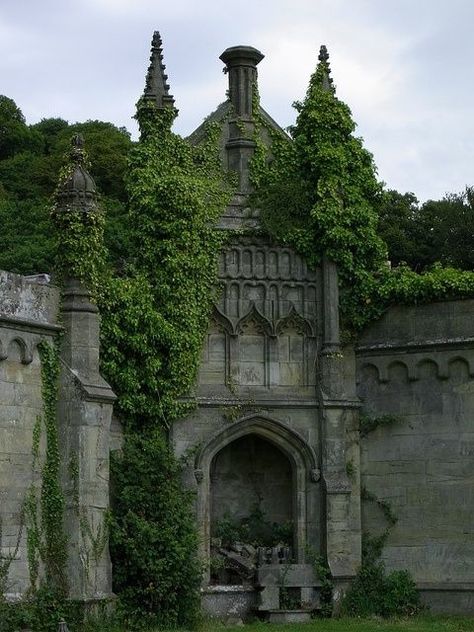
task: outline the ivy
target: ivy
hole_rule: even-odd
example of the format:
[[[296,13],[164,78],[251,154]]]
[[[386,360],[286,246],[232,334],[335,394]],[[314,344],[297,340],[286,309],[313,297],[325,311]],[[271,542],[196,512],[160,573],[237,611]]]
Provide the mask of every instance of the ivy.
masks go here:
[[[436,267],[422,274],[417,274],[404,265],[391,270],[387,266],[387,248],[378,235],[378,214],[386,195],[376,176],[376,168],[371,155],[362,145],[362,140],[354,135],[355,127],[349,107],[338,99],[333,85],[326,51],[322,48],[319,63],[312,77],[304,100],[294,104],[297,111],[297,122],[290,130],[292,142],[279,135],[272,135],[271,161],[254,160],[251,165],[253,182],[259,185],[254,197],[254,204],[259,208],[264,228],[277,242],[292,246],[313,269],[320,264],[324,254],[337,263],[341,288],[340,303],[343,327],[351,332],[357,332],[382,315],[389,306],[397,303],[410,304],[474,296],[474,273]]]
[[[157,625],[167,628],[179,626],[191,626],[195,624],[199,606],[199,588],[201,576],[201,567],[196,552],[198,540],[191,508],[192,496],[182,488],[180,468],[161,433],[156,428],[142,433],[133,433],[126,436],[122,453],[113,457],[111,467],[115,489],[110,546],[114,565],[114,590],[119,594],[127,628],[138,624],[150,626]]]
[[[138,103],[137,116],[141,131],[140,141],[131,153],[127,184],[129,199],[129,218],[133,244],[132,261],[126,276],[109,280],[100,305],[103,316],[103,369],[118,394],[117,409],[127,421],[137,427],[149,424],[168,428],[174,420],[187,410],[178,398],[190,391],[195,381],[203,341],[215,292],[217,273],[217,261],[224,236],[215,226],[231,196],[229,181],[220,164],[218,149],[219,126],[209,123],[205,142],[195,148],[170,130],[176,112],[171,109],[159,109],[149,100],[143,99]]]
[[[30,577],[31,592],[21,601],[11,604],[2,603],[0,597],[0,618],[5,630],[9,632],[21,628],[32,628],[41,632],[51,632],[56,629],[61,618],[66,617],[69,621],[73,621],[74,607],[66,602],[68,587],[66,572],[67,554],[67,539],[63,525],[65,502],[60,480],[60,460],[57,415],[58,382],[59,376],[59,346],[57,341],[52,345],[46,341],[41,341],[38,346],[41,365],[41,391],[43,406],[42,415],[38,417],[33,429],[32,453],[33,473],[37,466],[42,428],[45,432],[45,451],[41,474],[41,485],[39,490],[33,483],[28,492],[23,506],[21,522],[25,521],[27,528],[27,558]],[[45,577],[38,587],[40,565],[42,561]]]
[[[331,573],[327,559],[323,556],[319,555],[313,548],[309,546],[306,551],[308,560],[312,565],[316,577],[320,582],[319,598],[320,604],[319,614],[325,618],[331,617],[333,612],[333,599],[334,585],[331,577]]]
[[[46,447],[45,460],[43,465],[40,503],[41,507],[41,525],[42,541],[40,549],[41,558],[45,567],[46,581],[50,589],[55,589],[59,595],[65,595],[67,591],[67,585],[65,569],[67,560],[66,537],[63,526],[64,508],[64,498],[60,482],[60,460],[58,431],[56,411],[58,391],[59,365],[59,356],[57,347],[43,341],[38,346],[41,363],[43,418],[46,435]]]
[[[88,209],[78,208],[69,203],[65,206],[61,200],[61,194],[77,170],[86,170],[89,163],[87,156],[82,147],[82,138],[77,136],[73,138],[73,146],[68,155],[66,164],[61,170],[56,190],[54,195],[51,216],[55,228],[56,252],[55,271],[58,277],[59,283],[70,277],[79,278],[96,299],[103,282],[105,272],[104,263],[106,256],[104,241],[105,216],[100,205],[94,199]]]
[[[381,557],[383,549],[393,528],[398,520],[389,502],[379,498],[363,486],[361,490],[361,499],[376,504],[381,511],[387,523],[387,527],[378,536],[372,536],[367,533],[362,534],[362,563],[357,575],[343,601],[343,612],[351,616],[367,616],[374,615],[386,617],[393,616],[412,616],[421,610],[420,598],[415,583],[407,570],[387,572]]]
[[[402,418],[396,415],[387,414],[376,416],[372,416],[365,414],[360,413],[359,418],[360,434],[361,438],[365,437],[379,427],[387,427],[400,422]]]
[[[216,290],[217,262],[224,238],[216,223],[230,199],[231,185],[220,164],[218,149],[219,127],[209,122],[205,141],[195,148],[171,131],[175,110],[157,108],[153,102],[144,98],[136,105],[141,138],[131,153],[126,185],[129,199],[128,219],[131,232],[129,264],[121,277],[108,276],[103,282],[99,300],[102,322],[101,340],[103,373],[118,395],[116,409],[125,428],[123,454],[113,462],[112,472],[116,491],[111,530],[111,551],[114,564],[114,590],[119,594],[128,624],[133,625],[140,619],[144,622],[169,626],[188,625],[196,619],[201,570],[197,555],[197,536],[189,494],[182,489],[180,467],[166,443],[166,432],[175,420],[190,409],[180,398],[190,393],[195,381],[203,343]]]

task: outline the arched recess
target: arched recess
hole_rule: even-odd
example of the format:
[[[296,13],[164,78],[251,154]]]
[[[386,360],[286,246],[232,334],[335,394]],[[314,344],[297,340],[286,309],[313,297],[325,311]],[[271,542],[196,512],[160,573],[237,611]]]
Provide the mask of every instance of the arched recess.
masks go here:
[[[313,449],[298,432],[265,414],[251,414],[233,423],[216,434],[197,452],[195,459],[195,476],[198,484],[196,503],[198,527],[200,532],[201,552],[204,563],[208,562],[210,555],[211,517],[211,496],[210,473],[214,457],[224,448],[236,440],[247,435],[256,435],[275,445],[289,459],[293,472],[293,518],[295,526],[295,552],[298,563],[304,563],[307,540],[307,503],[308,485],[318,481],[320,475],[317,458]]]
[[[10,339],[7,347],[6,354],[7,357],[11,355],[15,357],[18,356],[22,364],[26,365],[31,363],[33,360],[33,354],[31,346],[24,339],[19,336],[15,336]]]

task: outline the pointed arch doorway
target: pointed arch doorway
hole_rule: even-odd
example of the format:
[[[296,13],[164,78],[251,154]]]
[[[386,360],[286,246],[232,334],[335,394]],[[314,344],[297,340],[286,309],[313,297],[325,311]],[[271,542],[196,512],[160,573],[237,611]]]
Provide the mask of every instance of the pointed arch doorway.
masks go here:
[[[200,536],[202,558],[207,568],[210,557],[210,547],[213,523],[227,511],[242,517],[252,508],[252,502],[260,498],[260,506],[268,510],[269,521],[280,522],[290,519],[293,525],[293,554],[295,562],[304,564],[307,541],[307,496],[311,482],[319,481],[319,469],[314,451],[301,435],[281,422],[263,414],[253,414],[236,421],[213,437],[198,453],[195,460],[195,475],[198,482],[197,493],[197,517]],[[276,477],[269,489],[265,489],[265,483],[272,480],[272,476]],[[261,459],[258,455],[259,450],[265,450],[265,455]]]

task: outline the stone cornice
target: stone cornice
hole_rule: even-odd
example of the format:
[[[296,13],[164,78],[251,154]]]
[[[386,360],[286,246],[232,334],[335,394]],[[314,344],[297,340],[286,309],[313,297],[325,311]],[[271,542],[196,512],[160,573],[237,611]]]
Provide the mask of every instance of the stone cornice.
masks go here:
[[[441,352],[452,349],[474,349],[474,336],[467,338],[450,338],[433,340],[429,340],[421,342],[411,342],[403,344],[397,344],[383,343],[371,345],[360,345],[355,348],[355,354],[358,356],[372,356],[396,353],[417,353],[439,351]]]
[[[13,317],[0,314],[0,328],[10,329],[32,333],[44,334],[52,336],[63,330],[62,326],[56,324],[32,320],[15,318]]]

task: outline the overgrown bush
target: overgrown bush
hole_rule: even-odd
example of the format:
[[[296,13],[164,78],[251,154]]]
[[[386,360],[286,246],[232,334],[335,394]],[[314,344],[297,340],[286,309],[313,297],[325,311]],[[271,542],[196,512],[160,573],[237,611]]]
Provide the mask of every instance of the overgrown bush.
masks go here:
[[[122,453],[112,459],[111,472],[114,484],[113,522],[110,545],[112,557],[118,562],[114,568],[114,589],[119,595],[127,625],[156,625],[170,627],[194,625],[198,614],[198,590],[201,574],[200,564],[197,555],[197,537],[194,520],[191,510],[191,495],[182,488],[179,465],[170,450],[164,437],[157,431],[145,432],[141,434],[135,433],[126,435]]]
[[[228,513],[224,515],[222,519],[216,522],[213,531],[213,536],[221,539],[224,546],[229,546],[238,542],[252,545],[256,547],[268,547],[280,544],[288,546],[292,546],[293,540],[293,523],[290,521],[283,523],[270,522],[260,507],[257,504],[252,510],[249,515],[241,519],[236,519],[232,517]]]
[[[397,616],[411,616],[420,611],[421,607],[419,594],[411,575],[405,570],[391,572],[387,574],[384,563],[380,558],[381,549],[384,543],[377,538],[372,538],[365,534],[363,538],[362,565],[344,600],[343,609],[347,615],[361,617],[376,615],[384,617]]]

